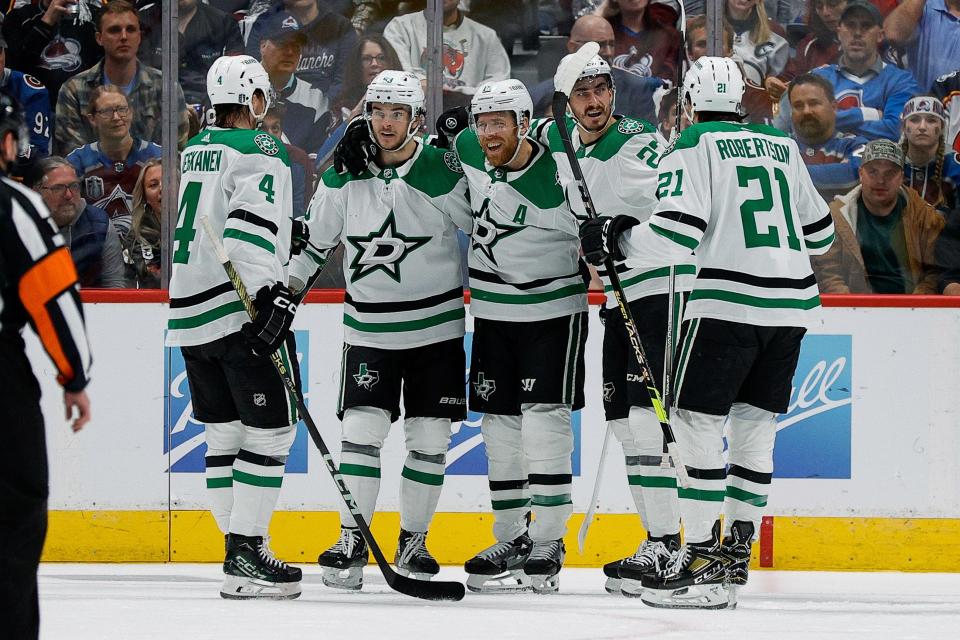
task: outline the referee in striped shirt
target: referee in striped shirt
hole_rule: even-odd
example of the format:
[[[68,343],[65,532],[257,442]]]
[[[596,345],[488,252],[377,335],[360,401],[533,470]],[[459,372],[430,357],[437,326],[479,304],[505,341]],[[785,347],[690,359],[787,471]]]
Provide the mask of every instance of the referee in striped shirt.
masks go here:
[[[38,638],[39,616],[36,574],[47,528],[48,479],[43,417],[40,408],[40,388],[26,356],[22,329],[29,322],[58,371],[57,381],[63,386],[66,414],[74,432],[79,431],[90,419],[90,402],[86,393],[91,356],[85,330],[76,272],[68,250],[40,196],[8,178],[7,171],[29,144],[22,107],[10,96],[0,93],[0,364],[0,539],[0,637],[21,640]]]

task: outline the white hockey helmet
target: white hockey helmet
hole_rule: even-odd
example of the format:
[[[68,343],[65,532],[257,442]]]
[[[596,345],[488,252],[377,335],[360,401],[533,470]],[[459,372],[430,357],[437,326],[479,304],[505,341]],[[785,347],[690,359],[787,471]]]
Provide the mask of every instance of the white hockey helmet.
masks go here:
[[[371,125],[372,111],[371,106],[373,102],[405,105],[411,108],[411,119],[406,136],[400,148],[406,145],[419,129],[420,125],[416,118],[425,116],[425,97],[420,80],[417,76],[403,71],[393,70],[383,70],[370,83],[367,88],[364,99],[363,113],[369,129],[371,137],[376,144],[376,139]]]
[[[707,111],[740,114],[743,95],[745,90],[745,83],[740,69],[736,62],[730,58],[703,56],[697,60],[685,74],[683,84],[683,108],[688,118],[693,121],[693,113]]]
[[[476,116],[486,113],[505,111],[513,113],[517,124],[521,129],[520,136],[525,135],[526,131],[523,127],[523,120],[525,116],[528,120],[528,126],[533,113],[533,103],[529,93],[523,83],[515,79],[508,79],[499,81],[489,81],[482,84],[472,98],[470,108],[470,122],[471,128],[476,129]]]
[[[214,108],[219,104],[230,104],[247,105],[259,126],[273,102],[273,93],[268,74],[255,58],[245,55],[223,56],[214,61],[207,73],[207,93]],[[265,107],[262,113],[253,112],[252,97],[257,90],[261,91],[265,100]]]

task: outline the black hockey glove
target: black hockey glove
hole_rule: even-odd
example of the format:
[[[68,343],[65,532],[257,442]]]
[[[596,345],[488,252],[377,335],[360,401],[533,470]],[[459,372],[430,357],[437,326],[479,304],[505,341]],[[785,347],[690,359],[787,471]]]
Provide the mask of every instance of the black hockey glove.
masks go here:
[[[449,148],[453,140],[459,132],[468,127],[469,123],[469,112],[467,107],[463,106],[459,106],[444,111],[436,121],[437,141],[435,145],[442,148]]]
[[[579,232],[581,244],[585,259],[591,264],[599,267],[610,256],[615,262],[627,259],[619,247],[620,234],[640,223],[638,219],[629,216],[621,215],[614,217],[601,217],[589,220],[581,224]]]
[[[253,301],[256,312],[256,318],[241,327],[241,334],[256,356],[268,356],[277,351],[286,338],[292,324],[297,307],[293,300],[293,295],[287,287],[277,281],[272,287],[264,286],[257,293]]]
[[[340,174],[349,173],[358,177],[367,168],[369,161],[376,157],[377,147],[371,138],[367,124],[362,116],[358,116],[349,123],[342,138],[338,143],[333,154],[333,159],[335,171]]]
[[[310,236],[308,226],[301,220],[292,220],[290,256],[294,256],[299,254],[308,246]]]

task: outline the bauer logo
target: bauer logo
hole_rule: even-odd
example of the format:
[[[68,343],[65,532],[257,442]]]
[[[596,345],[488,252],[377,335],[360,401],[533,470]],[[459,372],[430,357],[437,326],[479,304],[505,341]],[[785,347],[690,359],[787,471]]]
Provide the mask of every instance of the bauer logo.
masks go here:
[[[192,401],[181,350],[168,347],[165,362],[165,396],[163,452],[169,461],[168,469],[175,473],[203,473],[205,468],[206,445],[204,439],[204,424],[194,419]],[[308,469],[307,460],[307,432],[302,420],[297,426],[297,435],[291,449],[286,467],[287,473],[306,473]],[[309,380],[308,359],[309,331],[294,331],[298,361],[302,380]],[[309,407],[309,396],[304,398]]]
[[[808,335],[803,340],[787,412],[779,418],[774,457],[774,476],[780,478],[806,478],[847,479],[851,478],[852,356],[852,339],[850,335]]]
[[[487,475],[488,469],[486,453],[481,434],[481,421],[484,414],[468,410],[467,419],[462,422],[453,424],[453,432],[447,456],[446,474],[451,475]],[[572,456],[572,468],[574,476],[580,476],[581,444],[581,412],[577,411],[573,414],[574,450]],[[472,332],[467,332],[464,342],[467,364],[465,384],[470,384],[470,373],[469,366],[472,344]],[[469,387],[466,394],[469,396]]]

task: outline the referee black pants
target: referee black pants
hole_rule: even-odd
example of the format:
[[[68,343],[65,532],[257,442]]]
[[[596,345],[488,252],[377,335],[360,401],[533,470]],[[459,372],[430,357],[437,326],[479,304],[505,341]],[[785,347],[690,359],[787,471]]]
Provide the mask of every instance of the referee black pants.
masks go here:
[[[48,472],[43,418],[39,404],[40,390],[24,352],[23,341],[18,337],[0,336],[0,422],[0,514],[0,629],[0,637],[12,640],[33,640],[39,636],[39,613],[37,583],[37,570],[47,529]]]

